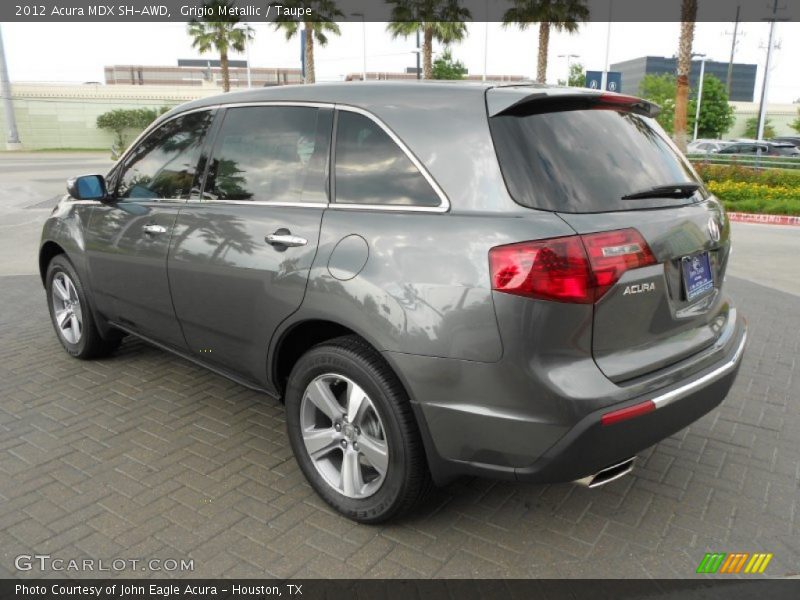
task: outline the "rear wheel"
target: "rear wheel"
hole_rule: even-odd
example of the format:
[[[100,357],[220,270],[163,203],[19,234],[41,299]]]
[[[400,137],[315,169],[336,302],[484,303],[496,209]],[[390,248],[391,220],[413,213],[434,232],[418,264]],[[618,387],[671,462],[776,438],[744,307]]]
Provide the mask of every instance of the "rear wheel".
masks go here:
[[[86,359],[104,356],[114,351],[119,345],[122,338],[121,334],[105,339],[101,336],[95,323],[93,311],[87,300],[81,280],[69,260],[63,255],[55,256],[48,266],[46,277],[46,287],[50,317],[58,338],[62,345],[69,354],[77,358]]]
[[[289,439],[300,467],[318,494],[335,509],[353,520],[368,523],[377,523],[400,515],[415,506],[431,485],[421,440],[407,396],[396,376],[382,357],[359,337],[347,336],[317,346],[301,357],[291,373],[286,393],[287,424]]]

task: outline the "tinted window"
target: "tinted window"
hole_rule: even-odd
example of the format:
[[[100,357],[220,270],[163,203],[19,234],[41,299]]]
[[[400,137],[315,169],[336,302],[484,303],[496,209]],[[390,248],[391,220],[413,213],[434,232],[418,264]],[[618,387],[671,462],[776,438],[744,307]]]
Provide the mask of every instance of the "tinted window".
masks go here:
[[[139,144],[127,159],[117,187],[117,196],[121,198],[144,199],[162,198],[167,199],[188,198],[191,189],[195,179],[196,167],[204,137],[210,123],[212,114],[208,111],[191,113],[171,120],[162,125]]]
[[[800,154],[800,150],[793,146],[774,146],[775,149],[779,155],[791,156],[795,156]]]
[[[336,203],[405,205],[414,206],[439,206],[440,199],[427,181],[403,151],[382,128],[369,118],[356,113],[341,111],[338,116],[336,150]]]
[[[511,196],[519,203],[528,207],[567,212],[598,212],[656,206],[684,205],[692,199],[663,199],[636,202],[621,200],[622,196],[656,186],[698,181],[690,166],[669,141],[654,119],[634,113],[607,109],[577,109],[552,112],[518,113],[495,116],[490,119],[490,126],[501,169]]]
[[[213,199],[241,201],[312,202],[327,202],[326,173],[332,116],[332,111],[308,107],[263,107],[228,108],[214,145],[204,196]]]

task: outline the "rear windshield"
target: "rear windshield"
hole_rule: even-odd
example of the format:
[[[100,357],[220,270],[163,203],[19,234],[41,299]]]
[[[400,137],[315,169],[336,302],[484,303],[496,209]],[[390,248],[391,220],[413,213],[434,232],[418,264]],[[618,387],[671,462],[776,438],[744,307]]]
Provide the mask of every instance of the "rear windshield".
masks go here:
[[[636,113],[599,107],[590,109],[527,113],[518,110],[511,114],[502,114],[490,118],[490,127],[501,169],[510,194],[516,202],[526,207],[570,213],[613,211],[681,205],[693,202],[693,198],[663,198],[622,200],[622,196],[657,186],[685,183],[700,183],[686,160],[676,151],[654,119]]]

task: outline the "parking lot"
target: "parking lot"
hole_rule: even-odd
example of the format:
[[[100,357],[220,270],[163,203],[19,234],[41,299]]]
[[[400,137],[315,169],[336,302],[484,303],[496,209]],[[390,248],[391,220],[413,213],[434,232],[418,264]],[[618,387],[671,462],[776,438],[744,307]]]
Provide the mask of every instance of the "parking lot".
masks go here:
[[[766,576],[800,576],[800,289],[795,258],[800,250],[800,228],[735,224],[736,249],[726,285],[750,324],[750,341],[738,379],[724,404],[698,422],[642,454],[632,475],[593,491],[570,484],[541,486],[466,478],[436,491],[417,514],[387,526],[361,526],[333,514],[306,484],[290,452],[280,404],[144,343],[128,339],[111,359],[85,363],[66,356],[52,331],[35,259],[40,225],[68,174],[105,171],[109,162],[102,156],[0,155],[0,307],[0,577],[64,575],[55,571],[16,571],[14,557],[23,554],[46,554],[60,558],[193,560],[193,571],[157,572],[125,569],[121,576],[268,577],[691,577],[706,552],[773,552]],[[97,576],[96,572],[74,572],[71,576]]]

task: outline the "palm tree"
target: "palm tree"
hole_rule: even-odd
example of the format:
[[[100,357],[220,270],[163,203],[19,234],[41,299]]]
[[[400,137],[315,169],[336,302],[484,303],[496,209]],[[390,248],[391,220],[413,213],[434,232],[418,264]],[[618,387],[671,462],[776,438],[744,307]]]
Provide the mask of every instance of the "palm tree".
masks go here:
[[[676,143],[682,151],[686,152],[687,134],[686,130],[689,87],[689,76],[691,68],[692,48],[697,10],[697,0],[682,0],[681,15],[681,23],[677,71],[673,135]]]
[[[212,16],[208,19],[225,19],[221,21],[202,20],[202,21],[193,20],[188,24],[187,32],[193,39],[192,45],[202,54],[215,49],[219,52],[224,92],[229,92],[230,84],[228,54],[230,50],[241,53],[245,51],[248,40],[252,39],[254,35],[253,29],[244,24],[240,24],[240,18],[233,16],[220,17],[220,8],[231,8],[235,3],[230,0],[214,0],[213,2],[203,5]],[[227,9],[224,14],[230,14]]]
[[[434,39],[447,45],[465,38],[468,33],[464,21],[471,18],[471,14],[469,10],[460,6],[458,0],[387,0],[388,4],[393,4],[392,19],[387,28],[394,38],[401,37],[407,37],[421,31],[423,35],[422,51],[423,79],[433,79],[432,47]]]
[[[539,39],[537,65],[537,82],[546,83],[550,31],[553,27],[558,31],[576,32],[579,27],[579,23],[588,19],[589,15],[589,10],[585,4],[585,0],[511,0],[514,6],[506,11],[503,18],[504,26],[515,24],[522,30],[526,29],[533,23],[539,22]]]
[[[270,6],[280,5],[285,8],[311,8],[310,15],[314,20],[306,20],[302,22],[302,28],[305,32],[305,44],[304,48],[305,66],[305,72],[304,83],[315,83],[314,39],[323,47],[328,43],[327,33],[340,35],[340,29],[334,20],[338,17],[344,17],[344,13],[337,8],[336,3],[332,0],[286,0],[270,4]],[[283,12],[276,19],[274,27],[284,31],[288,41],[301,31],[301,24]]]

